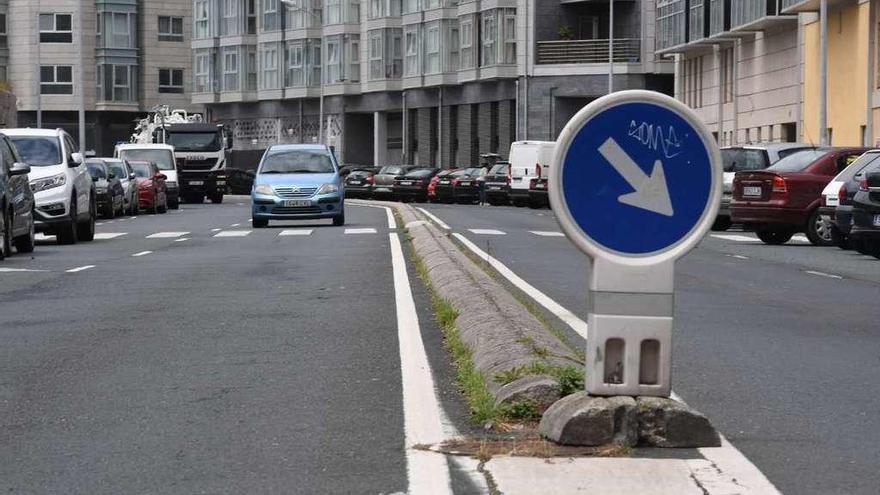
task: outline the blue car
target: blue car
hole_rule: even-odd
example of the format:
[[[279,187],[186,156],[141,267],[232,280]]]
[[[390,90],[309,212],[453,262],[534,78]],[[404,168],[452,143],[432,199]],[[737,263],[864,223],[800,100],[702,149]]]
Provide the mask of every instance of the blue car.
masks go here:
[[[332,219],[335,226],[344,225],[344,200],[343,187],[336,158],[330,148],[324,145],[275,145],[267,149],[262,158],[255,177],[252,192],[252,223],[254,228],[266,228],[271,220]]]

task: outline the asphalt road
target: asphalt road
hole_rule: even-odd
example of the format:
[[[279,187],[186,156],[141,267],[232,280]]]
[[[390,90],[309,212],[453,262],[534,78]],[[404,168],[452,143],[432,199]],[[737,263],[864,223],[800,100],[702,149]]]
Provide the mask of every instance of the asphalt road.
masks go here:
[[[850,252],[810,246],[803,240],[782,246],[764,246],[750,233],[726,232],[707,237],[701,245],[677,263],[673,387],[685,400],[708,415],[717,427],[786,494],[877,494],[880,484],[880,397],[874,392],[880,380],[880,260]],[[421,205],[544,293],[586,321],[588,261],[566,238],[558,236],[560,230],[550,210],[452,205]]]
[[[11,493],[393,493],[407,491],[400,362],[387,222],[384,209],[349,207],[346,227],[331,227],[328,222],[308,222],[251,231],[246,197],[219,205],[183,205],[180,211],[101,223],[98,240],[67,247],[41,241],[33,256],[15,255],[0,265],[0,490]],[[428,347],[446,411],[461,424],[463,414],[441,345]],[[429,304],[422,288],[414,290],[420,316],[430,330]],[[451,473],[458,494],[472,492],[465,475]],[[291,226],[313,229],[311,235],[279,235]]]

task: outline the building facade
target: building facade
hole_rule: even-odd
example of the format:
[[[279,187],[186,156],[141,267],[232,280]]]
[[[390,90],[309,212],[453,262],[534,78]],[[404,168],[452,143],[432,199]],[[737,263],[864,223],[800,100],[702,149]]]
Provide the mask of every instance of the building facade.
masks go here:
[[[584,104],[608,91],[608,3],[600,1],[520,0],[307,0],[286,3],[279,0],[193,0],[193,102],[206,105],[211,120],[226,123],[233,131],[238,167],[251,168],[260,152],[273,143],[322,142],[333,145],[346,163],[378,165],[404,163],[447,167],[475,165],[483,153],[507,154],[511,142],[518,139],[554,139],[566,121]],[[644,88],[672,92],[672,63],[654,60],[654,2],[617,1],[614,31],[615,89]]]
[[[19,126],[35,126],[40,119],[44,127],[63,127],[74,136],[78,136],[78,110],[82,103],[86,112],[86,142],[83,148],[104,155],[110,154],[118,141],[127,141],[133,131],[133,121],[157,104],[167,104],[175,108],[198,110],[190,98],[192,5],[190,0],[6,0],[6,5],[0,4],[0,14],[5,13],[5,36],[8,46],[5,70],[7,85],[18,98]],[[0,66],[4,60],[0,45]]]

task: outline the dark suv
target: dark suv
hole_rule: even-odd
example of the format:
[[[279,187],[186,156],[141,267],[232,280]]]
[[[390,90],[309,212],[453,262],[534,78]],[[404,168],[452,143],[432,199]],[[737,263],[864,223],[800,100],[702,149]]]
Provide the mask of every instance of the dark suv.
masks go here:
[[[880,258],[880,172],[864,173],[864,177],[860,180],[858,190],[852,199],[852,227],[850,233],[851,240],[854,246],[859,252]]]
[[[5,135],[0,134],[0,259],[10,255],[13,244],[19,253],[32,252],[35,244],[34,209],[34,197],[30,187],[27,175],[30,171],[30,167],[22,162],[16,149]]]

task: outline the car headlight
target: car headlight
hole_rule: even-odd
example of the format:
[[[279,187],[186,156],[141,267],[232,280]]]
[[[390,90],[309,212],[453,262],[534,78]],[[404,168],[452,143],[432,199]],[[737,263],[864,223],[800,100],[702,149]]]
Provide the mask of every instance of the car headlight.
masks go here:
[[[321,195],[324,194],[329,194],[338,192],[339,188],[336,184],[325,184],[321,186],[317,192],[317,194]]]
[[[66,174],[57,174],[59,175],[35,180],[30,183],[31,190],[35,193],[54,188],[64,186],[66,183]]]
[[[275,192],[271,185],[265,184],[260,184],[255,186],[254,191],[256,194],[267,195],[275,195]]]

